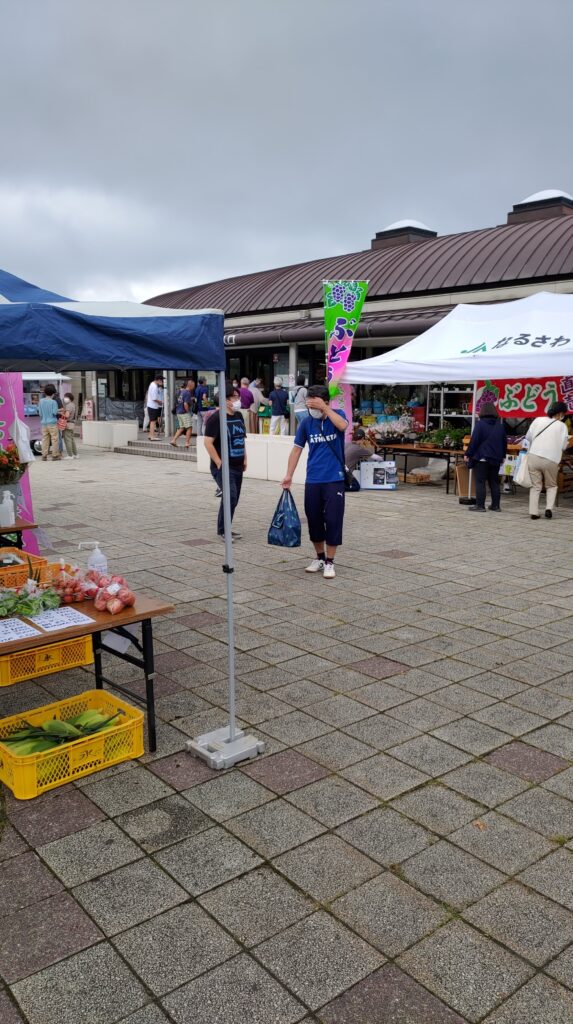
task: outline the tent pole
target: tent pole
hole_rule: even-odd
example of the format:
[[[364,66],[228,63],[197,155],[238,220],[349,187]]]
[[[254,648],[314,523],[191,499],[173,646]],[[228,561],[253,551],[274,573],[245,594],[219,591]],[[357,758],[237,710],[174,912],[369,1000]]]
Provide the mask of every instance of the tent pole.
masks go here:
[[[227,595],[228,639],[228,699],[229,721],[228,726],[203,735],[187,742],[187,749],[204,760],[214,769],[228,768],[241,761],[253,758],[264,751],[266,745],[254,736],[236,728],[235,671],[233,586],[234,565],[231,526],[230,480],[229,463],[229,445],[226,403],[226,377],[224,369],[218,375],[220,429],[222,472],[222,496],[224,527],[225,557],[223,571],[226,577]]]
[[[474,381],[473,388],[471,433],[473,434],[475,426],[476,418],[477,389],[477,381]],[[468,475],[468,502],[471,502],[472,472],[470,467]]]

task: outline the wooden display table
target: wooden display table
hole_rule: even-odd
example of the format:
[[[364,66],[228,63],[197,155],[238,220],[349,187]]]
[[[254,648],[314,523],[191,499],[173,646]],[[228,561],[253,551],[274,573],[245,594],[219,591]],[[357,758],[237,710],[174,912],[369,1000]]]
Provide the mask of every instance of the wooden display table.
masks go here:
[[[37,529],[37,524],[33,523],[17,518],[14,524],[8,527],[0,527],[0,546],[13,546],[19,549],[23,549],[23,544],[22,533],[27,530],[32,530]],[[16,534],[17,538],[15,543],[9,540],[7,536]]]
[[[154,681],[155,676],[152,631],[152,618],[172,612],[175,606],[138,594],[134,607],[125,608],[114,617],[107,612],[97,612],[92,601],[82,602],[69,606],[89,617],[92,622],[40,634],[20,640],[10,641],[0,644],[0,654],[21,653],[34,648],[47,646],[78,637],[92,636],[96,687],[101,690],[105,684],[145,705],[147,711],[149,748],[151,752],[156,751],[156,735]],[[102,668],[102,652],[106,652],[143,670],[145,681],[145,698],[105,677]],[[110,632],[127,640],[139,652],[140,656],[112,649],[105,641],[105,632]],[[142,631],[141,641],[125,627],[141,623]]]
[[[382,458],[386,460],[387,453],[404,455],[404,475],[407,476],[407,465],[409,456],[415,456],[425,458],[439,458],[445,460],[447,465],[446,480],[446,493],[449,494],[450,471],[450,466],[453,458],[454,466],[460,457],[463,457],[463,451],[456,449],[452,449],[433,447],[426,447],[419,444],[409,443],[397,443],[393,444],[389,443],[380,442],[376,444],[376,454],[383,453]]]

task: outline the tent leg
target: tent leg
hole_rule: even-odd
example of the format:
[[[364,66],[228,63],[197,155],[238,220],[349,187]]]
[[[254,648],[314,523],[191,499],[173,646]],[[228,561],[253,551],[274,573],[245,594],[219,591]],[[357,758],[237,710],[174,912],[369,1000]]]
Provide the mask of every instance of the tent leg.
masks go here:
[[[459,504],[471,505],[475,504],[475,499],[471,497],[472,479],[472,469],[470,469],[468,475],[468,490],[467,497],[459,497]],[[476,417],[477,389],[477,381],[474,381],[473,388],[472,411],[471,433],[473,433],[475,427]]]
[[[251,758],[264,751],[264,743],[236,728],[235,691],[235,667],[233,581],[234,568],[231,521],[229,458],[225,393],[226,383],[225,374],[222,370],[219,375],[219,408],[221,435],[222,478],[225,554],[223,570],[226,577],[228,629],[228,698],[229,722],[227,726],[196,738],[187,743],[187,749],[204,760],[214,769],[228,768],[241,761]]]

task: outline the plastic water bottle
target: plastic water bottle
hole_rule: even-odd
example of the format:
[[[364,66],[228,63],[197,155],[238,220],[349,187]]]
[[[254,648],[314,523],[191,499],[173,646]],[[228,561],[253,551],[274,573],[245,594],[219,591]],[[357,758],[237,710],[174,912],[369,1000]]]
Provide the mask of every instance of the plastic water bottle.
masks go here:
[[[15,504],[13,495],[9,491],[5,490],[3,492],[3,499],[0,505],[0,527],[4,528],[12,526],[15,524]]]
[[[107,574],[108,570],[108,564],[106,556],[101,550],[99,546],[99,541],[91,541],[89,542],[81,542],[78,547],[81,549],[90,547],[93,549],[90,554],[87,560],[87,566],[88,570],[94,570],[102,574]]]

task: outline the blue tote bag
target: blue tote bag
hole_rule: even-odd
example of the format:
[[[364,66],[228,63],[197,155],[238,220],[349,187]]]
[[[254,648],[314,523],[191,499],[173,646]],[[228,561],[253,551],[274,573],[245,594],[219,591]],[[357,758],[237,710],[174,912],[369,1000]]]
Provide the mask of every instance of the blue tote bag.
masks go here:
[[[284,489],[276,508],[268,533],[268,543],[272,545],[290,548],[301,546],[301,524],[295,502],[289,490]]]

